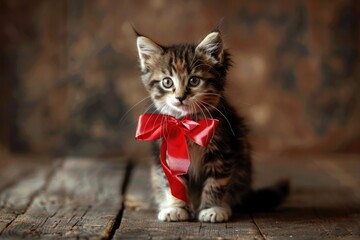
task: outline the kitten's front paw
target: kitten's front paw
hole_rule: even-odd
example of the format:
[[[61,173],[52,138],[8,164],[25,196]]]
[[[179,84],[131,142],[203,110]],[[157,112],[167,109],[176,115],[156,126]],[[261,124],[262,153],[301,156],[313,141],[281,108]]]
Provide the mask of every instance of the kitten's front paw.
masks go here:
[[[174,221],[172,222],[179,221],[185,221],[189,219],[189,215],[188,211],[183,208],[177,207],[169,207],[164,209],[163,209],[159,212],[158,217],[159,220],[161,221],[165,221],[169,222]]]
[[[204,209],[200,211],[198,219],[202,222],[210,222],[214,223],[219,222],[223,222],[228,220],[231,214],[231,210],[226,208],[220,207],[213,207],[205,209]]]

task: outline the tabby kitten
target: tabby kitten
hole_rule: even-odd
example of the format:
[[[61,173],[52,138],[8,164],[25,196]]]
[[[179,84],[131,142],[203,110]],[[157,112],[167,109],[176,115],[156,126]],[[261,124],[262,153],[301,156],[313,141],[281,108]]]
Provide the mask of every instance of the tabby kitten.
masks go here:
[[[251,198],[255,193],[251,190],[252,174],[250,146],[247,140],[248,131],[243,119],[236,114],[234,108],[230,106],[224,96],[224,90],[227,72],[230,65],[230,60],[228,51],[224,49],[222,38],[219,31],[210,32],[199,44],[181,44],[165,47],[156,43],[149,38],[139,35],[137,37],[137,46],[143,83],[159,113],[173,116],[178,119],[190,115],[192,120],[200,120],[206,118],[219,119],[219,124],[210,142],[207,147],[202,147],[188,140],[188,146],[191,163],[187,174],[181,176],[186,185],[191,205],[187,206],[185,202],[176,198],[171,195],[168,182],[161,167],[159,159],[159,143],[154,144],[154,155],[155,163],[152,168],[152,181],[155,192],[155,197],[159,207],[158,219],[162,221],[184,221],[196,217],[203,222],[220,222],[227,221],[236,205],[254,202]],[[281,184],[281,190],[286,189],[286,184]],[[277,205],[280,200],[271,205]]]

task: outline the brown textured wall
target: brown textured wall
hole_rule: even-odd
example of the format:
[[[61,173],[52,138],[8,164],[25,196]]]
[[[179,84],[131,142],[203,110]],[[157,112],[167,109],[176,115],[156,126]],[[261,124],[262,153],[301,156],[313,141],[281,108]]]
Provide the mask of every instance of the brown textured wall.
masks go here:
[[[142,155],[148,144],[135,143],[133,136],[137,116],[146,108],[146,104],[138,105],[128,112],[130,108],[146,96],[139,79],[134,38],[129,26],[132,22],[138,30],[163,44],[198,40],[215,27],[223,20],[222,29],[226,44],[233,56],[234,65],[230,71],[227,94],[239,111],[245,114],[252,129],[252,140],[256,151],[296,151],[307,152],[360,151],[360,126],[359,19],[359,4],[357,0],[319,1],[282,0],[274,1],[249,0],[237,1],[169,1],[162,0],[140,1],[54,1],[24,1],[2,0],[0,4],[1,81],[0,94],[0,151],[59,154],[102,155]]]

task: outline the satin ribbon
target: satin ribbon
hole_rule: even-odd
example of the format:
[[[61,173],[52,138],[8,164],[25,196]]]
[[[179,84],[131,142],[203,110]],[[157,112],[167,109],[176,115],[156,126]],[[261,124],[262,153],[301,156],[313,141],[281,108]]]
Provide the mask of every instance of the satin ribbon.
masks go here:
[[[171,194],[175,197],[184,201],[188,204],[189,202],[187,191],[185,185],[179,177],[179,176],[187,173],[190,163],[190,159],[187,146],[186,137],[190,139],[194,142],[203,147],[207,146],[212,136],[219,121],[215,119],[205,119],[198,121],[190,120],[188,116],[180,120],[168,115],[154,114],[144,114],[140,116],[136,133],[136,140],[153,140],[162,139],[162,144],[160,150],[160,159],[163,170],[168,180],[171,190]]]

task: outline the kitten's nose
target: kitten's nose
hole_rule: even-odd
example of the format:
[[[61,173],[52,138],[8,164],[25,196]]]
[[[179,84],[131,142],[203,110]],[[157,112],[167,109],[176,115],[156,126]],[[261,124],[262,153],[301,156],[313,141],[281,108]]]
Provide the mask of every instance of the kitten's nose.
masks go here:
[[[184,96],[177,96],[179,97],[174,97],[178,100],[179,100],[180,103],[184,103],[182,102],[184,101],[186,97]]]

